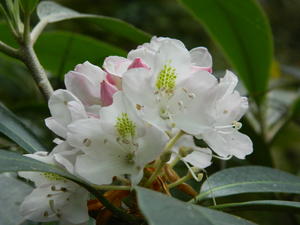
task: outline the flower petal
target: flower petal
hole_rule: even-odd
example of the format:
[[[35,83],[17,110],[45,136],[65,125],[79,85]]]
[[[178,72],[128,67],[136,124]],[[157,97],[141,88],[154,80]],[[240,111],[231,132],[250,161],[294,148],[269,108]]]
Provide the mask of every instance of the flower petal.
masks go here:
[[[76,121],[70,124],[68,128],[67,140],[70,145],[76,148],[80,149],[86,153],[91,153],[89,152],[95,151],[96,152],[100,150],[101,146],[104,146],[104,148],[108,148],[107,145],[109,146],[115,142],[108,141],[115,138],[113,136],[105,135],[107,131],[106,129],[104,132],[103,128],[105,123],[101,120],[93,118],[85,119]],[[113,129],[115,128],[112,126],[107,126]],[[116,143],[112,147],[118,146]],[[112,131],[108,132],[112,134]]]
[[[224,126],[225,125],[231,124],[235,121],[239,121],[244,114],[245,114],[248,109],[248,101],[246,97],[241,97],[239,93],[235,90],[232,94],[228,95],[225,96],[216,103],[216,110],[215,118],[217,118],[216,125]]]
[[[164,41],[155,55],[154,63],[153,66],[149,65],[151,69],[154,76],[156,77],[164,67],[165,65],[169,65],[176,70],[175,71],[175,72],[177,76],[177,81],[181,80],[181,79],[189,74],[191,66],[191,60],[190,55],[186,48],[177,44],[176,44],[172,41]]]
[[[73,119],[72,117],[76,117],[75,119],[81,118],[85,118],[86,114],[83,106],[79,100],[70,92],[69,91],[60,89],[61,90],[56,90],[50,98],[48,104],[52,117],[59,123],[64,126],[68,125]],[[69,105],[67,104],[70,102],[74,102]]]
[[[139,166],[143,168],[146,164],[156,159],[160,154],[163,150],[169,139],[167,135],[160,129],[155,126],[148,124],[146,129],[144,130],[146,131],[143,137],[139,138],[138,141],[139,148],[136,152],[136,158],[137,162],[136,162]]]
[[[211,165],[212,153],[210,149],[206,148],[194,147],[194,151],[190,154],[183,158],[183,160],[189,163],[198,168],[205,168]]]
[[[103,68],[110,74],[118,77],[122,77],[123,73],[125,73],[132,62],[132,61],[126,58],[117,56],[110,56],[104,59]]]
[[[102,149],[96,152],[94,151],[84,155],[78,157],[76,162],[75,169],[76,173],[85,179],[94,184],[100,185],[105,184],[110,184],[113,177],[125,174],[131,174],[134,168],[129,164],[125,161],[126,153],[122,151],[119,146],[119,148],[107,148],[107,151],[102,151]]]
[[[58,163],[68,171],[73,174],[74,172],[74,167],[76,160],[77,156],[83,153],[78,149],[74,148],[67,143],[69,142],[64,141],[56,146],[52,151],[50,154],[51,156],[52,154],[54,158],[57,163]]]
[[[63,207],[61,211],[64,218],[62,218],[74,224],[81,224],[87,222],[89,219],[88,211],[87,202],[89,195],[89,193],[85,190],[80,187],[76,189],[76,191],[69,197],[70,199],[70,203],[65,205],[65,207]]]
[[[129,69],[137,68],[141,68],[150,69],[145,63],[144,64],[141,58],[135,58],[128,68]]]
[[[63,138],[66,138],[67,130],[67,128],[56,121],[53,117],[48,117],[50,118],[46,118],[45,121],[46,126],[57,135]]]
[[[232,155],[240,159],[244,159],[246,155],[251,154],[253,150],[252,142],[250,138],[248,136],[237,131],[232,128],[232,132],[229,132],[225,134],[212,130],[209,132],[202,133],[203,139],[212,149],[214,151],[218,154],[223,157],[227,157],[231,155]]]
[[[100,97],[100,83],[98,84],[94,84],[85,77],[85,75],[71,71],[69,73],[65,75],[65,83],[67,90],[71,91],[75,95],[86,105],[99,104],[101,104]]]
[[[143,121],[139,118],[133,105],[132,104],[124,94],[123,92],[118,92],[114,94],[113,99],[113,104],[107,107],[103,107],[100,111],[100,118],[107,123],[110,123],[113,127],[117,123],[117,119],[122,113],[126,113],[131,121],[134,123],[137,130],[137,132],[136,132],[138,136],[143,135],[144,131],[143,125]],[[115,131],[113,135],[116,135]]]
[[[105,80],[101,82],[101,98],[102,106],[107,106],[112,104],[113,100],[112,95],[113,97],[113,95],[117,90],[117,88],[106,81]]]
[[[28,196],[26,196],[23,202],[20,207],[20,211],[24,219],[29,219],[33,221],[40,222],[45,222],[59,220],[59,219],[56,214],[52,211],[51,210],[49,204],[49,199],[47,199],[47,194],[51,192],[50,186],[46,186],[48,187],[38,188],[34,189]]]
[[[197,47],[190,50],[191,60],[194,66],[207,68],[211,68],[212,66],[212,58],[210,54],[207,49],[208,48],[202,47]]]
[[[92,84],[98,84],[103,80],[104,80],[106,74],[101,68],[86,61],[82,64],[78,64],[75,68],[75,72],[77,72],[84,75]]]
[[[194,151],[182,159],[183,160],[189,163],[198,168],[205,168],[209,166],[211,164],[212,154],[211,150],[207,148],[201,148],[195,145],[194,141],[193,136],[189,135],[183,135],[177,142],[173,148],[172,151],[176,154],[172,154],[172,158],[171,158],[170,162],[175,159],[175,158],[179,153],[180,148],[183,147],[190,148],[194,150]]]

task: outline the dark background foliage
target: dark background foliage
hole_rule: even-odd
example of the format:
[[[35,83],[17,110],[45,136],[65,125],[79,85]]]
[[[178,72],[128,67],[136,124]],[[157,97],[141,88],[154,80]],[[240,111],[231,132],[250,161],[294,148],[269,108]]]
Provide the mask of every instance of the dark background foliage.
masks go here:
[[[119,18],[130,23],[152,35],[176,38],[182,40],[189,49],[198,46],[206,46],[212,54],[214,62],[214,70],[216,74],[223,74],[225,69],[231,67],[220,50],[197,21],[174,0],[84,0],[57,0],[58,3],[83,13],[89,13]],[[265,11],[271,24],[274,42],[274,60],[272,65],[268,107],[270,107],[275,114],[284,115],[287,111],[290,103],[299,90],[300,78],[300,1],[296,0],[259,0]],[[25,67],[22,64],[0,54],[0,101],[19,116],[41,139],[50,149],[54,146],[51,141],[54,137],[44,124],[44,119],[49,116],[48,108]],[[229,167],[241,165],[262,165],[271,166],[299,175],[300,171],[300,143],[299,139],[300,131],[300,118],[298,114],[292,120],[280,133],[271,148],[260,143],[260,137],[254,134],[245,121],[243,129],[253,140],[255,144],[254,154],[244,161],[233,159],[227,162],[216,160],[213,166],[209,168],[208,174]],[[136,43],[119,38],[92,25],[78,21],[65,21],[47,26],[47,31],[70,31],[70,38],[64,45],[72,45],[72,33],[75,32],[108,43],[126,51],[136,47]],[[271,212],[267,210],[247,210],[240,212],[233,212],[260,224],[299,224],[299,219],[294,213],[283,211]],[[48,73],[54,89],[64,88],[63,78],[64,72],[73,69],[62,60],[56,73]],[[19,149],[12,141],[0,135],[0,148]],[[230,199],[240,201],[262,198],[267,196],[245,194],[237,196]],[[270,195],[271,198],[295,200],[300,200],[297,196]],[[103,58],[96,59],[93,63],[101,66]],[[45,48],[45,55],[51,47],[55,48],[55,41],[52,47],[40,46]],[[68,54],[67,50],[62,53],[61,58]],[[33,18],[34,24],[37,20],[36,14]],[[227,202],[222,197],[219,202]],[[98,53],[105,57],[105,52]],[[116,52],[124,53],[116,48]],[[258,48],[257,55],[261,54]],[[185,195],[179,197],[184,199]],[[82,54],[86,54],[83,49]],[[2,33],[0,29],[0,38]]]

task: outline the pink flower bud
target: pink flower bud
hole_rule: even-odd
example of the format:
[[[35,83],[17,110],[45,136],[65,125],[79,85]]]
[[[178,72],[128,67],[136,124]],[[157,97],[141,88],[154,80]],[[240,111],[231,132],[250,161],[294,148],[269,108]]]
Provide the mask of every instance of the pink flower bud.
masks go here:
[[[101,85],[101,96],[102,106],[106,106],[111,105],[113,101],[112,98],[113,94],[119,90],[114,86],[108,82],[104,80],[105,81],[102,81],[100,85]]]

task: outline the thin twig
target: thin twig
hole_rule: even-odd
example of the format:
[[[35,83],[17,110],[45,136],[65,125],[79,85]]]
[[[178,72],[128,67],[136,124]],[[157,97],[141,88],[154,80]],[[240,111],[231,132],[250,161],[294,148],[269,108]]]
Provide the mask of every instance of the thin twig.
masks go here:
[[[43,95],[44,95],[47,101],[53,93],[53,89],[49,81],[45,71],[39,61],[34,51],[32,46],[23,46],[22,49],[22,59],[25,64],[32,74],[34,79]]]
[[[40,90],[46,99],[47,101],[53,93],[53,89],[49,81],[45,71],[39,61],[33,48],[30,31],[30,15],[28,14],[24,16],[24,28],[23,41],[19,44],[21,44],[21,48],[22,60],[25,64],[32,74],[34,79],[38,86]]]
[[[9,56],[13,57],[14,58],[20,59],[20,55],[17,49],[13,48],[14,47],[9,46],[3,42],[1,40],[0,42],[0,51],[4,53]]]

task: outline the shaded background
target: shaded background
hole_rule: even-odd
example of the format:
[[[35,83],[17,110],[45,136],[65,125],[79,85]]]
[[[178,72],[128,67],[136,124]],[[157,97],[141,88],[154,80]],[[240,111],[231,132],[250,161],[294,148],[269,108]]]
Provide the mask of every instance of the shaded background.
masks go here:
[[[224,70],[230,67],[221,52],[199,24],[174,0],[97,0],[57,0],[56,2],[83,13],[89,13],[120,18],[153,35],[170,37],[179,39],[185,43],[188,49],[199,46],[206,46],[213,56],[214,64],[214,71],[218,74],[223,74]],[[269,87],[276,87],[270,94],[269,105],[273,114],[284,113],[299,89],[300,77],[300,0],[260,0],[271,24],[274,39],[275,55],[272,71],[272,79]],[[19,116],[51,149],[53,145],[51,141],[54,137],[44,124],[44,119],[49,116],[48,108],[24,66],[0,54],[0,101]],[[296,174],[300,174],[300,131],[299,127],[300,118],[296,119],[281,133],[272,150],[272,163],[274,167]],[[80,33],[112,44],[128,51],[136,47],[132,42],[119,39],[109,33],[96,29],[93,25],[76,21],[66,21],[49,25],[46,30],[63,30]],[[260,224],[299,224],[297,216],[284,212],[271,213],[266,211],[245,211],[238,214]],[[249,161],[232,160],[226,163],[217,161],[209,169],[209,173],[213,172],[226,167],[251,164],[261,164],[250,157]],[[56,74],[49,74],[51,82],[55,89],[64,88],[63,78],[64,72],[73,69],[68,65],[62,64]],[[17,149],[17,146],[5,137],[0,136],[0,148],[6,148]],[[245,125],[244,131],[254,138]],[[103,65],[100,59],[93,62],[98,65]],[[45,45],[45,55],[49,50]],[[283,83],[288,85],[277,88]],[[248,194],[244,200],[251,198]],[[256,53],[259,54],[259,48]]]

